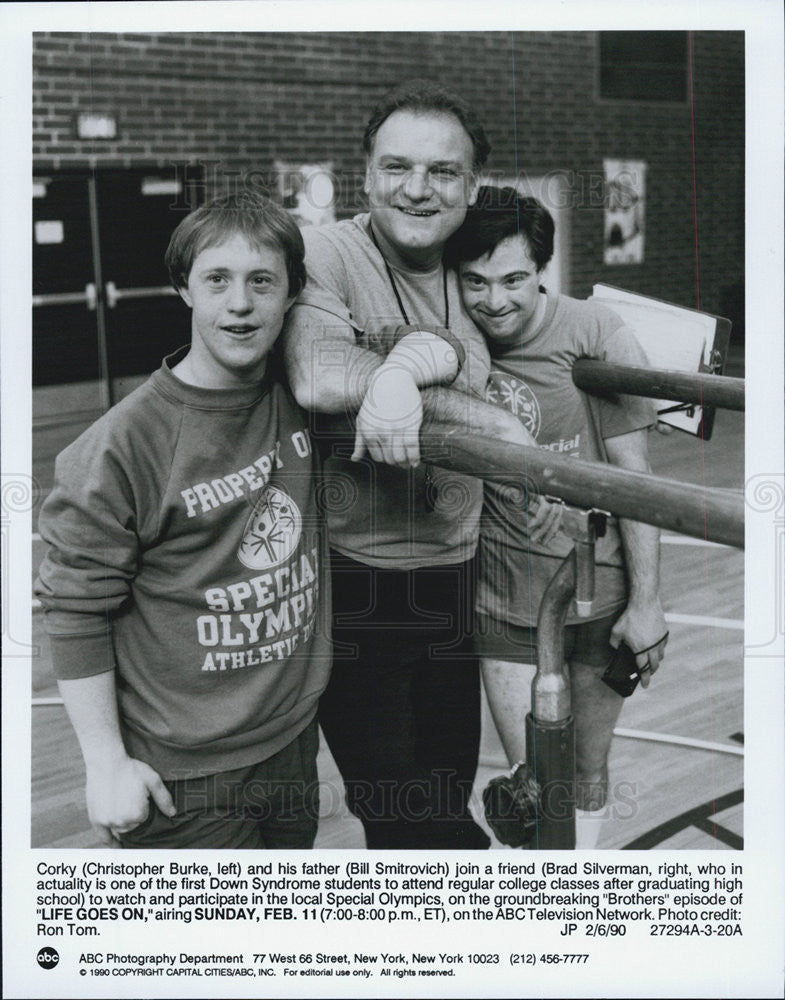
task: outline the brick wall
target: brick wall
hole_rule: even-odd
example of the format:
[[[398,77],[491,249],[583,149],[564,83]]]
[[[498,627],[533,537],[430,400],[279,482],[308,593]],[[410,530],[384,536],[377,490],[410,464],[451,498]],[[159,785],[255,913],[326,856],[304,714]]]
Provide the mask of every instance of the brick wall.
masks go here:
[[[470,96],[485,124],[494,148],[489,168],[501,174],[568,171],[573,183],[571,292],[581,298],[598,279],[695,307],[699,301],[705,310],[730,312],[739,327],[744,265],[744,34],[700,32],[693,35],[693,106],[602,102],[595,97],[597,39],[593,33],[431,33],[125,34],[38,34],[34,44],[34,157],[37,170],[87,166],[128,166],[210,161],[209,186],[225,184],[227,176],[254,169],[268,175],[275,159],[296,162],[331,161],[340,181],[342,215],[361,208],[361,135],[367,113],[384,90],[404,77],[429,76]],[[643,265],[605,266],[602,259],[603,211],[596,193],[604,157],[639,159],[647,162],[646,257]],[[75,138],[75,117],[80,112],[107,112],[117,117],[118,137],[113,141],[87,142]]]

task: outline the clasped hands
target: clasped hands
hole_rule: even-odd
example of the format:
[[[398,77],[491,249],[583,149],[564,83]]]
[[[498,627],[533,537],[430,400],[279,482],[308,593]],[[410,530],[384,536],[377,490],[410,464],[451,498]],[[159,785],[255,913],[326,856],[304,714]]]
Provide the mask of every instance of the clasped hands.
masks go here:
[[[412,374],[404,368],[393,363],[387,363],[378,368],[373,375],[356,419],[356,434],[352,461],[360,461],[366,450],[374,461],[405,468],[418,466],[420,462],[419,436],[423,413],[420,391]]]

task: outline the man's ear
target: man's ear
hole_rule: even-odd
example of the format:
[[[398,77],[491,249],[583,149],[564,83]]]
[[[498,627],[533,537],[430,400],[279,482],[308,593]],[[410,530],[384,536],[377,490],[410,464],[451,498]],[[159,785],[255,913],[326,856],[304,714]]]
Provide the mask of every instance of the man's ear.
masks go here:
[[[370,158],[366,158],[366,165],[365,178],[364,183],[363,190],[366,195],[369,195],[370,191],[371,184],[370,175],[371,167]]]
[[[177,290],[180,296],[188,307],[191,308],[193,307],[193,303],[187,288],[185,287],[179,287]]]

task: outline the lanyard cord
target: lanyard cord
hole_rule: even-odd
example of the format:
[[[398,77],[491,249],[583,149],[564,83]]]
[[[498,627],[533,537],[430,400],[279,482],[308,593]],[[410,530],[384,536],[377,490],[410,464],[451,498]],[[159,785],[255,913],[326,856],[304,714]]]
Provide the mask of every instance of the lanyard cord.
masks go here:
[[[372,224],[369,224],[369,230],[371,238],[383,261],[387,275],[403,319],[406,325],[411,325],[410,321],[401,297],[399,289],[392,270],[379,245],[374,232]],[[442,264],[444,308],[445,316],[444,327],[449,330],[449,321],[450,317],[446,267]]]
[[[371,223],[369,223],[369,231],[372,240],[383,261],[388,278],[400,310],[404,322],[407,326],[411,325],[396,282],[393,272],[378,243]],[[425,466],[424,500],[426,513],[433,513],[438,494],[436,485],[433,480],[432,468],[428,462]],[[442,263],[444,305],[445,315],[444,327],[449,330],[449,305],[446,269]]]

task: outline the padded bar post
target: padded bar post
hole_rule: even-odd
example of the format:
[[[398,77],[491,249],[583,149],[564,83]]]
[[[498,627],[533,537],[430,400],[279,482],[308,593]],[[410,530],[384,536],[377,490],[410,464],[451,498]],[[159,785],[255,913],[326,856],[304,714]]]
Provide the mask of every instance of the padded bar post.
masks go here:
[[[571,710],[571,697],[564,652],[564,624],[571,600],[576,590],[576,557],[574,549],[564,560],[546,589],[540,605],[537,628],[537,668],[532,684],[531,710],[526,719],[526,759],[541,789],[541,797],[538,804],[536,838],[533,846],[537,849],[575,849],[575,744],[574,721]]]

